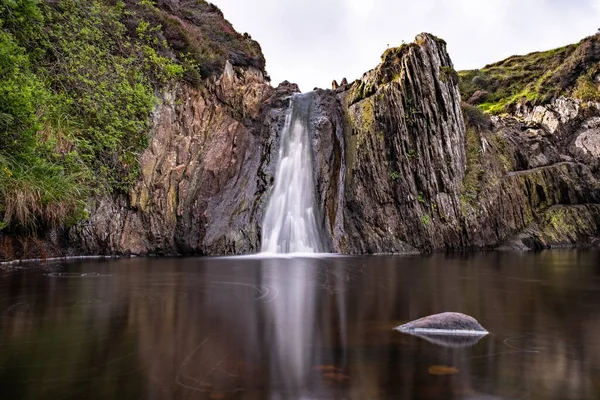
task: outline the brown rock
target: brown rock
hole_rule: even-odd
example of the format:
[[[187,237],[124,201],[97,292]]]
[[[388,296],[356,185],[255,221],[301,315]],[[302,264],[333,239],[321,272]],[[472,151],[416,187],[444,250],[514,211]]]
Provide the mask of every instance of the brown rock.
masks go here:
[[[467,103],[473,105],[478,105],[485,102],[489,93],[489,92],[482,90],[477,90],[467,101]]]

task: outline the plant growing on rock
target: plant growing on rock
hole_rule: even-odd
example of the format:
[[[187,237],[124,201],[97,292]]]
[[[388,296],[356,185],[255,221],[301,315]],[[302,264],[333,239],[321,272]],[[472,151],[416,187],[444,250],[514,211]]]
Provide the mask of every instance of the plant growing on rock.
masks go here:
[[[429,215],[428,214],[424,214],[421,219],[422,222],[424,226],[429,226],[431,219]]]

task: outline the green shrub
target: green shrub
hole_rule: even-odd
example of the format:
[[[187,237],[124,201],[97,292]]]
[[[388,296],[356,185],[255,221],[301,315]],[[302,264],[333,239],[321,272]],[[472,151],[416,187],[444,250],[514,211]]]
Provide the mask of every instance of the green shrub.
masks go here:
[[[167,44],[159,42],[151,35],[161,28],[154,27],[142,38],[130,37],[123,22],[128,14],[123,2],[61,0],[57,2],[43,3],[31,0],[0,0],[0,116],[0,219],[2,225],[31,231],[41,226],[63,225],[82,217],[85,199],[93,190],[127,191],[138,175],[137,157],[146,145],[152,110],[156,103],[155,90],[166,82],[183,77],[183,67],[174,60],[159,54],[156,49]]]
[[[600,96],[599,83],[594,81],[594,76],[600,72],[600,63],[592,69],[577,78],[576,85],[573,91],[572,96],[580,99],[584,101],[600,101]]]
[[[0,151],[10,154],[18,152],[20,148],[28,148],[36,144],[36,133],[39,127],[39,121],[36,115],[36,110],[48,94],[39,78],[31,71],[29,59],[24,49],[17,44],[15,38],[10,34],[0,30]]]
[[[480,132],[491,128],[491,120],[480,108],[476,107],[462,101],[461,108],[466,126],[473,128]]]

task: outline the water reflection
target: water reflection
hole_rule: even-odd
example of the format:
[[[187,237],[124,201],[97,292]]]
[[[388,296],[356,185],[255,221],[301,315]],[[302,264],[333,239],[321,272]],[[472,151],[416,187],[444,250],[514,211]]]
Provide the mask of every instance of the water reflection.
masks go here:
[[[3,272],[0,276],[0,392],[8,398],[231,399],[446,399],[494,398],[595,399],[600,397],[600,259],[599,253],[565,251],[534,254],[497,253],[470,256],[394,257],[271,260],[147,259],[73,263],[53,272]],[[394,331],[395,326],[422,316],[445,311],[456,311],[475,316],[491,333],[472,347],[446,347]]]

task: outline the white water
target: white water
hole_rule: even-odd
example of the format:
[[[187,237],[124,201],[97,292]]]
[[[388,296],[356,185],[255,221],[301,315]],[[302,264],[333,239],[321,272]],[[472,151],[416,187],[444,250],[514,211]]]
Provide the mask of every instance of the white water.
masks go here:
[[[316,202],[311,140],[309,128],[309,111],[312,100],[312,93],[293,96],[282,135],[275,180],[263,222],[261,252],[274,254],[289,253],[321,253],[326,252],[326,246],[322,237],[317,218],[318,206]]]

